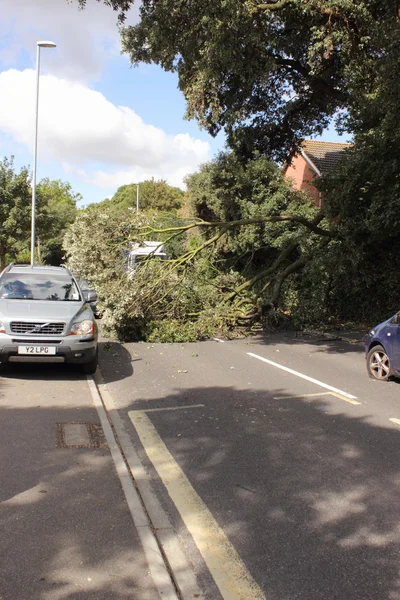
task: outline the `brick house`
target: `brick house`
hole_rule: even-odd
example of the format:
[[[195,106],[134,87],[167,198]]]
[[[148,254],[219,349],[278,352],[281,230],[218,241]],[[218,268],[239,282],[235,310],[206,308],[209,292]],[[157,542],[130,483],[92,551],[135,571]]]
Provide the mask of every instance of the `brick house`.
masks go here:
[[[295,189],[301,190],[309,193],[313,199],[316,206],[321,207],[321,194],[315,186],[315,179],[333,171],[340,159],[343,151],[351,146],[352,144],[306,140],[302,143],[300,152],[293,157],[290,163],[286,164],[283,169],[284,174],[286,179],[292,179]]]

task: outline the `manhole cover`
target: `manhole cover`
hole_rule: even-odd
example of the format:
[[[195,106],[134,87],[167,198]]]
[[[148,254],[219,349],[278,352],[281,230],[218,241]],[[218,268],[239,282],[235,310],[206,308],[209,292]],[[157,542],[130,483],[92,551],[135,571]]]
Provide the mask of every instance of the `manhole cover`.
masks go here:
[[[57,447],[62,448],[107,448],[103,431],[100,424],[90,423],[92,422],[69,422],[67,423],[56,423]]]

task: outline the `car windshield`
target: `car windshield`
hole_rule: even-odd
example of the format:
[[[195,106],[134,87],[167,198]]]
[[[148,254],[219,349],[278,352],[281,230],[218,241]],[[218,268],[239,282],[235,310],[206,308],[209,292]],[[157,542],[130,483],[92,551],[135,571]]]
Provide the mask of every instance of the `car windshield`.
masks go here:
[[[69,277],[43,273],[37,274],[10,273],[3,276],[0,281],[0,299],[18,299],[41,300],[64,301],[81,301],[81,296],[73,278]]]

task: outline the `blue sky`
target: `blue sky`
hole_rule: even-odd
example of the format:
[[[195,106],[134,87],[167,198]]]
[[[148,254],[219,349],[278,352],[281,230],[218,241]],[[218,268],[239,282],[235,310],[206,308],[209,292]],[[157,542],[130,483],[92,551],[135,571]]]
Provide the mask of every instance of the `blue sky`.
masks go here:
[[[84,205],[112,196],[120,185],[152,178],[165,179],[172,185],[183,186],[183,178],[224,148],[224,135],[213,138],[199,128],[196,122],[184,120],[185,100],[177,86],[177,77],[153,65],[142,65],[132,68],[127,57],[121,54],[115,13],[101,3],[89,0],[84,11],[79,10],[75,1],[68,3],[64,0],[0,0],[0,157],[14,155],[17,167],[33,164],[36,41],[53,40],[58,48],[41,50],[38,156],[37,176],[69,181],[75,191],[82,194]],[[328,131],[322,139],[335,141],[339,139],[333,131]],[[137,18],[136,8],[129,16],[128,22],[134,23]]]

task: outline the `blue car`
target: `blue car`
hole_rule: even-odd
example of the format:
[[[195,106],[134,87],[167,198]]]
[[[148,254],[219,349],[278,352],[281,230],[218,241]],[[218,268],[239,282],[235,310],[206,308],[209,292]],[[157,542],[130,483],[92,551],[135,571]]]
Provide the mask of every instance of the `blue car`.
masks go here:
[[[386,381],[392,376],[400,377],[400,312],[371,329],[366,338],[365,350],[367,370],[370,377],[377,380]]]

